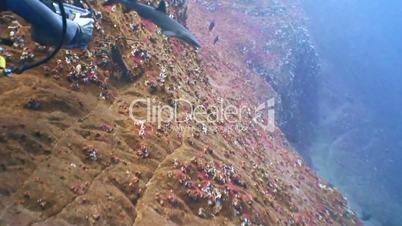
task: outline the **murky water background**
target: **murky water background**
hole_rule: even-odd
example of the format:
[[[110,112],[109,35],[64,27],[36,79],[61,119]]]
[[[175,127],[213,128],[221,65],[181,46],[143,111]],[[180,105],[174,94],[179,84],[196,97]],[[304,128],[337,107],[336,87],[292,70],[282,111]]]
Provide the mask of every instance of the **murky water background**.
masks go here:
[[[310,28],[320,56],[321,70],[319,86],[319,112],[320,116],[316,136],[313,143],[309,148],[313,166],[348,197],[351,204],[360,214],[370,218],[365,224],[370,225],[400,226],[402,221],[402,194],[400,190],[402,186],[402,140],[402,51],[402,2],[395,0],[388,1],[368,0],[328,0],[324,1],[304,0],[305,9],[310,19]]]

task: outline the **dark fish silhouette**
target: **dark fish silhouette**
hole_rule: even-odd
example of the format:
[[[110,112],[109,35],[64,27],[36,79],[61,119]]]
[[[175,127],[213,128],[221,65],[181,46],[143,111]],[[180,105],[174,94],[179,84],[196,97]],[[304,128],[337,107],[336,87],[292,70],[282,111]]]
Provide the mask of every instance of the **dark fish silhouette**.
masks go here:
[[[208,28],[210,32],[211,31],[214,29],[215,25],[215,21],[211,21]]]
[[[219,40],[219,36],[216,36],[213,43],[215,45]]]

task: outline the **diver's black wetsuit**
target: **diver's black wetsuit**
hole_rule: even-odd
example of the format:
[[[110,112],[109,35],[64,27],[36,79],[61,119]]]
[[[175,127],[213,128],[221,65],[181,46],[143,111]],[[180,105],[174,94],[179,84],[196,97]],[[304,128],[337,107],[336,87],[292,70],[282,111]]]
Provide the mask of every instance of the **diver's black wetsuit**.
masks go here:
[[[63,28],[61,16],[53,11],[39,0],[0,0],[0,11],[9,10],[19,15],[32,25],[32,38],[36,41],[43,45],[58,45]],[[65,37],[64,48],[86,48],[91,39],[92,33],[92,28],[84,29],[78,24],[71,20],[67,20],[67,31]]]

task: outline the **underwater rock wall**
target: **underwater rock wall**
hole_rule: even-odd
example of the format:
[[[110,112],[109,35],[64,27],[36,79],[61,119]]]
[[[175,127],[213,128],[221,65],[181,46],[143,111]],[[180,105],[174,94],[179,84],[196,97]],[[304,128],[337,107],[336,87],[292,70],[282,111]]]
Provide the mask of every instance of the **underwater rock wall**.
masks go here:
[[[299,87],[286,82],[290,76],[280,76],[269,82],[249,68],[249,59],[267,60],[269,69],[280,75],[284,64],[283,54],[289,51],[286,36],[281,39],[273,39],[277,30],[299,18],[299,10],[292,1],[188,1],[187,26],[199,37],[203,47],[197,51],[179,40],[165,38],[154,24],[141,19],[135,12],[124,14],[121,6],[104,8],[97,2],[92,6],[103,14],[97,24],[92,43],[87,50],[62,51],[48,64],[20,75],[0,79],[0,225],[244,225],[361,225],[340,193],[315,174],[289,144],[279,127],[268,133],[254,121],[252,108],[277,95],[275,80],[283,82],[282,87]],[[29,61],[46,53],[46,49],[36,45],[27,37],[30,27],[13,14],[1,14],[0,36],[13,35],[20,45],[5,49],[9,64],[17,64],[21,61]],[[211,112],[213,106],[228,105],[248,107],[247,114],[234,118],[236,122],[199,122],[185,116],[193,109],[185,104],[177,104],[176,99],[185,99],[193,106],[202,106]],[[158,106],[178,106],[184,121],[178,123],[174,122],[133,121],[131,116],[142,117],[148,114],[145,103],[131,104],[137,99],[148,99]],[[269,40],[275,40],[265,54],[258,55]],[[216,25],[214,29],[208,29],[213,19]],[[305,71],[302,66],[294,69]]]

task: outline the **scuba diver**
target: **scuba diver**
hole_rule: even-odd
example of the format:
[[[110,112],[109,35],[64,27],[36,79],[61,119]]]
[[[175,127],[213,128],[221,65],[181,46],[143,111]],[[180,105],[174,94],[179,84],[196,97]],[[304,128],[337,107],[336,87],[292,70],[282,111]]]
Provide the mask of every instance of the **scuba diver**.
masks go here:
[[[63,4],[63,0],[57,0],[58,5],[49,0],[0,0],[0,11],[11,11],[23,18],[27,22],[31,24],[32,30],[32,39],[39,44],[49,46],[54,46],[56,50],[45,59],[32,65],[22,65],[14,69],[10,69],[7,73],[21,73],[24,71],[44,63],[51,59],[57,53],[60,48],[86,48],[91,40],[94,26],[94,19],[90,18],[82,18],[79,10],[81,8],[66,4]],[[60,15],[58,14],[56,9],[59,9]],[[68,12],[64,9],[67,8]]]

